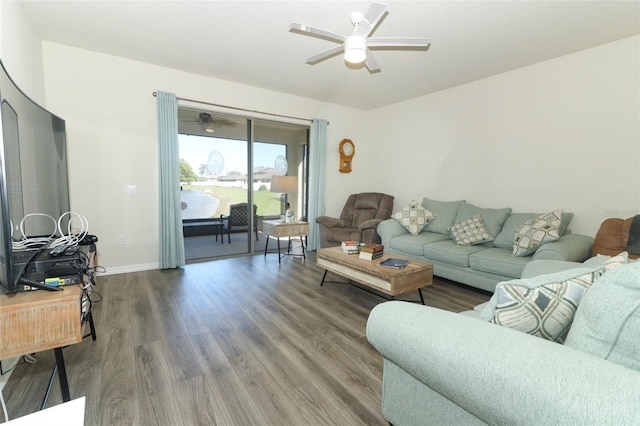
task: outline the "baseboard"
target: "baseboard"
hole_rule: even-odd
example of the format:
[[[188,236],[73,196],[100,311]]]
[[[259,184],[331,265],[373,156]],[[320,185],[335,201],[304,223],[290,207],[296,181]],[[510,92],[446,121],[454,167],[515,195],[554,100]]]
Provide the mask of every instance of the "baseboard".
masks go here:
[[[111,275],[127,273],[144,271],[151,270],[160,269],[159,263],[150,263],[148,264],[144,264],[132,265],[117,267],[110,267],[106,268],[105,267],[106,271],[102,273],[98,273],[98,275]]]

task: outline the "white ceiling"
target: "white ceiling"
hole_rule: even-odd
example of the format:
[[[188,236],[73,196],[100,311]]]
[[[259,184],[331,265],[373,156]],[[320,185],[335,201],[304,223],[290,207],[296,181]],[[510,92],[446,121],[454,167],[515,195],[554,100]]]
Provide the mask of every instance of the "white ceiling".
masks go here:
[[[350,69],[339,55],[313,65],[305,64],[306,58],[334,46],[333,42],[288,31],[289,23],[296,22],[348,35],[353,29],[348,16],[353,11],[367,11],[370,1],[60,1],[21,1],[25,12],[42,39],[175,69],[366,110],[398,102],[631,36],[640,33],[640,1],[380,1],[388,4],[387,13],[373,35],[380,36],[431,37],[431,45],[427,51],[375,51],[382,72],[372,74],[364,67]]]

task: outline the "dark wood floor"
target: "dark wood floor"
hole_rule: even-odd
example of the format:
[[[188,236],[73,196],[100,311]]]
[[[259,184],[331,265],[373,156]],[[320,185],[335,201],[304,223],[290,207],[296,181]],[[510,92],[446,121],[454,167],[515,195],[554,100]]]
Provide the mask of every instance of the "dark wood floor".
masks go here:
[[[314,252],[306,259],[286,257],[280,266],[275,255],[244,257],[192,264],[177,270],[144,272],[98,277],[97,289],[104,299],[93,307],[98,339],[93,341],[89,338],[64,350],[72,399],[86,395],[86,425],[262,425],[387,424],[380,411],[382,366],[381,356],[369,345],[365,335],[365,325],[370,310],[385,299],[352,286],[335,284],[319,285],[323,271],[316,266]],[[38,410],[54,363],[53,350],[37,354],[37,363],[19,365],[3,391],[11,419]],[[489,294],[446,281],[437,280],[424,291],[427,305],[458,312],[488,300]],[[57,405],[62,401],[57,379],[47,406]],[[416,292],[406,297],[418,300]]]

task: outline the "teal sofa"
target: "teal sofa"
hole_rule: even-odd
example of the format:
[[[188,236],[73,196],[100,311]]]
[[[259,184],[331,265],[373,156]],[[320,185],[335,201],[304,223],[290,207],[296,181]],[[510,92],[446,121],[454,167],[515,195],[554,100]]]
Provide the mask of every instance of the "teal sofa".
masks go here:
[[[640,425],[640,294],[640,262],[634,262],[602,275],[582,297],[564,344],[557,343],[468,316],[405,302],[393,301],[380,304],[373,309],[367,323],[367,336],[370,342],[383,356],[382,410],[385,418],[395,426],[420,425]]]
[[[378,224],[377,231],[387,253],[400,255],[432,264],[434,268],[434,275],[488,291],[493,292],[497,283],[514,278],[520,278],[525,265],[535,259],[544,259],[581,262],[590,257],[594,239],[589,236],[570,233],[568,226],[574,213],[563,212],[560,227],[560,238],[556,241],[546,243],[542,245],[530,255],[520,257],[512,255],[515,233],[518,226],[539,216],[539,213],[514,213],[511,208],[480,208],[463,200],[455,201],[438,201],[424,198],[421,206],[438,216],[418,234],[414,236],[397,220],[392,218]],[[487,229],[494,237],[493,241],[476,245],[462,246],[453,241],[448,230],[450,226],[470,218],[476,214],[480,215]]]

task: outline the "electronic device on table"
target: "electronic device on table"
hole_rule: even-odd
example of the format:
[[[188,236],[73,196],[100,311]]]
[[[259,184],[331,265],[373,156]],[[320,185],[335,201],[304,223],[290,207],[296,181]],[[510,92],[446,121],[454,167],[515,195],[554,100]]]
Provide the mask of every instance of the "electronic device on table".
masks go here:
[[[82,281],[82,274],[87,265],[85,261],[77,250],[68,255],[52,255],[49,250],[45,248],[39,251],[28,263],[24,265],[23,271],[18,280],[18,287],[17,291],[23,291],[40,289],[51,290],[62,290],[65,285],[80,284]]]

